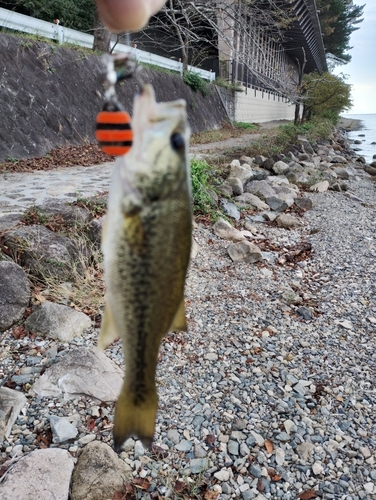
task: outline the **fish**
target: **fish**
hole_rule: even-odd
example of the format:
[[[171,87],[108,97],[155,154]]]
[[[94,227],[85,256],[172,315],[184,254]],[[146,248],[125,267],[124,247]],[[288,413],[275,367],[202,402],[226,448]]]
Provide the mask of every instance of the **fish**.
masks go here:
[[[182,99],[170,102],[156,103],[153,87],[146,83],[135,99],[132,118],[133,144],[130,151],[116,160],[110,184],[107,213],[103,227],[102,244],[106,290],[106,300],[98,346],[103,349],[119,337],[122,341],[125,363],[125,375],[122,388],[116,404],[113,434],[115,450],[120,450],[125,440],[134,435],[138,437],[146,447],[150,447],[153,441],[158,403],[156,384],[156,370],[160,345],[163,337],[170,331],[186,330],[186,319],[184,297],[185,282],[190,258],[192,231],[192,198],[188,154],[190,130],[187,119],[186,104]]]

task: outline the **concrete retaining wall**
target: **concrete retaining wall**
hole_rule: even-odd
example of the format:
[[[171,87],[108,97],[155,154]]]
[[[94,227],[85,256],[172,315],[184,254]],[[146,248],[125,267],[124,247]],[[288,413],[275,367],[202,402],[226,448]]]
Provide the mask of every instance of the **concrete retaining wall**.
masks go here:
[[[102,67],[99,57],[80,50],[74,50],[7,34],[0,34],[0,115],[1,119],[0,136],[0,161],[12,158],[19,159],[44,155],[58,146],[81,144],[94,141],[95,118],[103,104],[103,88],[100,78]],[[206,97],[185,84],[180,76],[146,68],[142,73],[143,81],[152,83],[155,89],[157,101],[169,101],[181,98],[186,99],[189,122],[193,133],[220,128],[222,122],[227,119],[227,114],[219,94],[212,88]],[[135,81],[131,79],[120,83],[118,91],[120,101],[128,111],[132,112],[132,104],[135,91]]]
[[[241,93],[236,92],[235,99],[235,121],[253,123],[261,123],[274,120],[293,120],[294,118],[295,105],[290,103],[284,98],[265,91],[257,90],[250,88]]]

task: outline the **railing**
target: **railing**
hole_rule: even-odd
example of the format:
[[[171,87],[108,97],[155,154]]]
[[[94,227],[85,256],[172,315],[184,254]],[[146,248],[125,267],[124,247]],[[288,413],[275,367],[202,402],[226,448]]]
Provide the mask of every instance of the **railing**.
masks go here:
[[[73,44],[92,49],[94,36],[89,34],[63,27],[58,24],[51,23],[21,14],[0,7],[0,26],[9,29],[37,35],[54,40],[60,44],[66,43]],[[138,62],[151,64],[183,74],[183,63],[122,44],[117,44],[111,41],[111,48],[116,44],[114,52],[127,52],[131,51]],[[188,66],[188,70],[196,73],[203,78],[211,82],[215,80],[216,73],[191,66]]]

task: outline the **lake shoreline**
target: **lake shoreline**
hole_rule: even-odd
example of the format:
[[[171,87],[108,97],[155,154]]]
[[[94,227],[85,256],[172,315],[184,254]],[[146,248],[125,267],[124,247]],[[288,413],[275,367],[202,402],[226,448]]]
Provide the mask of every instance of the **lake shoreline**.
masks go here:
[[[364,127],[362,120],[350,118],[340,117],[337,124],[337,127],[343,128],[347,131],[353,131],[362,130]]]

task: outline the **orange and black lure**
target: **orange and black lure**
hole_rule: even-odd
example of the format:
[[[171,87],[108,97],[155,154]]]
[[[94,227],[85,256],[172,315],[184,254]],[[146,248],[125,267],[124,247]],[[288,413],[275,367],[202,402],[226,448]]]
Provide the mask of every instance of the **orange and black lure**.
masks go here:
[[[131,118],[128,112],[124,110],[123,106],[118,102],[115,89],[115,84],[119,81],[132,76],[135,68],[135,65],[128,55],[121,54],[113,56],[106,55],[105,60],[107,70],[105,76],[105,84],[106,88],[105,97],[105,103],[102,110],[97,114],[95,136],[98,141],[102,151],[111,156],[121,156],[129,152],[132,146],[133,138],[133,133],[131,125]]]
[[[95,135],[103,152],[109,155],[116,156],[120,156],[128,153],[131,148],[133,139],[133,132],[131,126],[131,118],[128,112],[125,111],[119,103],[115,109],[111,109],[115,106],[106,106],[106,103],[102,111],[98,113],[96,120],[96,128]]]

